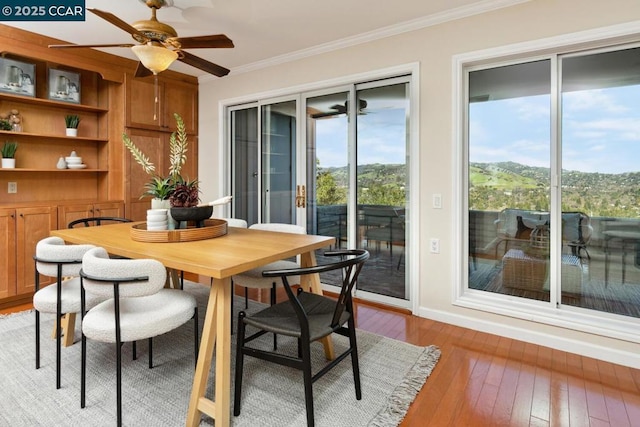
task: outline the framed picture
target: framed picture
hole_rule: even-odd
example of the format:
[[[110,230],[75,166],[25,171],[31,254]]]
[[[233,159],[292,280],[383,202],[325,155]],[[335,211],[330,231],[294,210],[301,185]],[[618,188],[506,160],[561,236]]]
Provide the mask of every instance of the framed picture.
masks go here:
[[[0,91],[17,95],[35,97],[35,64],[19,61],[17,60],[0,57]]]
[[[48,89],[49,99],[59,101],[75,103],[79,104],[81,99],[80,95],[81,93],[80,74],[78,73],[49,68],[48,73]]]

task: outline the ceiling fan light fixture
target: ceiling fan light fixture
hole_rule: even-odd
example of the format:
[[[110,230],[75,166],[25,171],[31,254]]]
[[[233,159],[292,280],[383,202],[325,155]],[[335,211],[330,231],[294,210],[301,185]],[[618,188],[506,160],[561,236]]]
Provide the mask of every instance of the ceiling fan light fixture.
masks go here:
[[[154,45],[151,42],[143,45],[136,45],[131,48],[133,52],[144,66],[155,74],[157,74],[167,69],[178,57],[178,53],[167,48]]]

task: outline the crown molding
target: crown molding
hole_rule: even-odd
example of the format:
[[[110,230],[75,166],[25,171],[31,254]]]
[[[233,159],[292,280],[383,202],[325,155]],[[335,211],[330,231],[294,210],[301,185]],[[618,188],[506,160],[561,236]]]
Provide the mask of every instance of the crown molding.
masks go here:
[[[230,74],[235,75],[254,71],[290,62],[341,49],[413,31],[472,16],[477,15],[527,2],[533,0],[485,0],[474,4],[453,9],[385,27],[368,32],[285,54],[233,68]],[[203,76],[198,80],[202,83],[216,79],[214,76]]]

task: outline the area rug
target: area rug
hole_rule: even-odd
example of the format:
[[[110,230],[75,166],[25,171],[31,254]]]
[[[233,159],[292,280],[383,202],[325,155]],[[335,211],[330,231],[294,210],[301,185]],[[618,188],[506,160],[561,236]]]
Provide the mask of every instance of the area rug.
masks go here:
[[[42,330],[41,369],[35,370],[33,312],[23,312],[0,318],[0,368],[2,375],[0,406],[0,425],[15,426],[104,426],[116,424],[115,357],[113,345],[88,340],[87,406],[80,409],[80,342],[62,350],[62,389],[55,390],[55,341],[49,339],[54,320],[52,315],[41,315]],[[362,388],[362,400],[356,400],[349,358],[313,384],[316,426],[395,426],[400,423],[410,405],[430,374],[441,353],[435,346],[419,347],[358,330],[358,341]],[[131,344],[123,346],[123,424],[127,426],[184,426],[194,371],[193,338],[193,321],[176,330],[154,339],[154,369],[147,369],[147,342],[138,344],[138,360],[132,360]],[[241,415],[231,418],[232,426],[306,426],[306,420],[301,372],[255,359],[245,358]],[[185,290],[195,295],[199,302],[200,316],[204,317],[209,287],[186,282]],[[278,348],[295,353],[295,342],[279,336]],[[322,347],[318,344],[311,350],[315,357],[314,366],[320,366],[324,360]],[[335,336],[334,343],[337,353],[347,345],[343,337]],[[213,397],[214,376],[212,371],[206,396]],[[244,300],[236,297],[234,314],[244,307]],[[213,420],[204,416],[200,425],[213,425]],[[261,304],[251,303],[249,311],[260,310]],[[269,345],[273,339],[266,336],[264,345]],[[235,333],[231,350],[235,353]]]

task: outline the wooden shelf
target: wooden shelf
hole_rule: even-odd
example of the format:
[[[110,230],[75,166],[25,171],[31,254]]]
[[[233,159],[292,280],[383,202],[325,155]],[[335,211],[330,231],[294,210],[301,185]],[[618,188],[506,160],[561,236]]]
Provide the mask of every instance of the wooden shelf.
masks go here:
[[[28,104],[57,108],[64,108],[69,110],[86,112],[103,113],[108,113],[109,109],[105,108],[92,106],[65,102],[39,98],[9,94],[9,93],[0,92],[0,100],[3,100]]]
[[[0,130],[0,134],[21,137],[19,136],[28,137],[34,137],[52,139],[60,140],[65,142],[70,141],[76,141],[99,142],[109,142],[109,140],[105,138],[76,137],[71,137],[64,135],[43,134],[26,132],[22,132],[6,131]]]
[[[58,173],[85,173],[89,172],[94,173],[106,173],[109,171],[105,169],[52,169],[44,169],[22,168],[0,168],[0,172],[5,172],[9,173],[18,172],[28,172],[32,173],[36,172],[49,173],[53,172]]]

